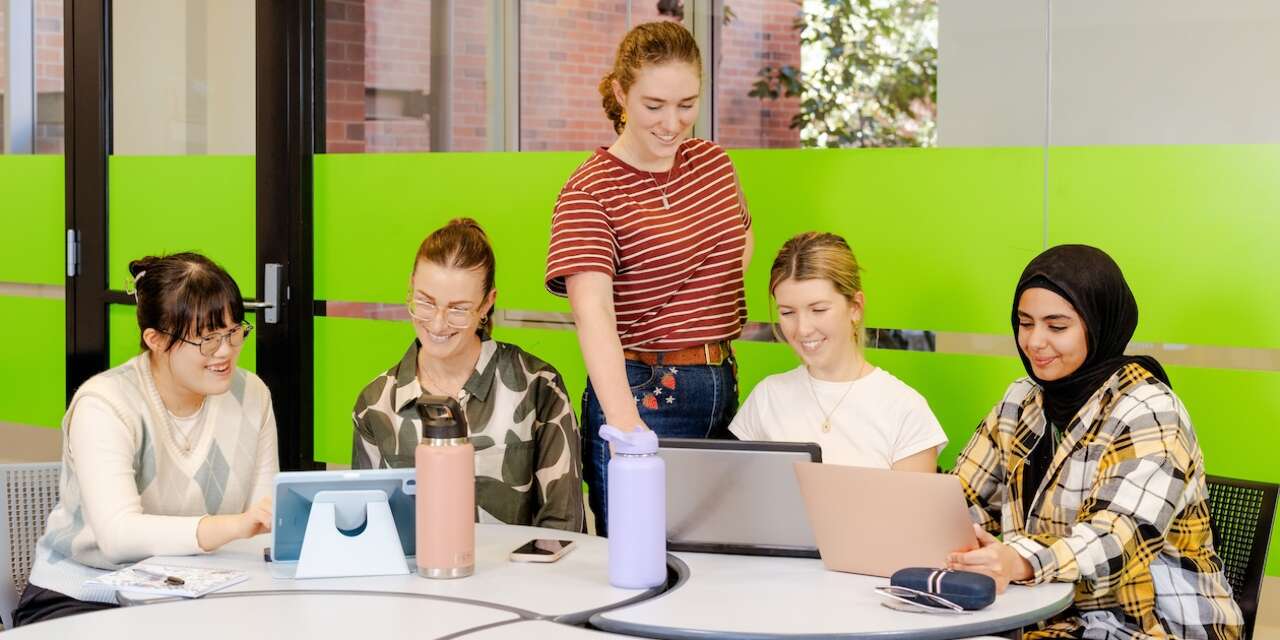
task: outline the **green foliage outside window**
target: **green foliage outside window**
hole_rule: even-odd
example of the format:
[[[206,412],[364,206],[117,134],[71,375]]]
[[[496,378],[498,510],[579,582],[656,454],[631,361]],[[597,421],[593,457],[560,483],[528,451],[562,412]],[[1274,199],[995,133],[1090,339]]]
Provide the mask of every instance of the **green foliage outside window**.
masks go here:
[[[937,83],[937,0],[797,0],[800,10],[794,26],[801,33],[801,66],[763,67],[749,95],[769,100],[794,96],[801,100],[790,127],[799,129],[804,147],[875,147],[930,146],[936,145]]]

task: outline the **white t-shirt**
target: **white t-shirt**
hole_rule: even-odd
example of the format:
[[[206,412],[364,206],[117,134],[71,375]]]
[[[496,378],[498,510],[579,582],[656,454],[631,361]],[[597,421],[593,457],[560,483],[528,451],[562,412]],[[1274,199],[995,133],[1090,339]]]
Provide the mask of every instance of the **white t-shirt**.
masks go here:
[[[824,462],[837,464],[888,469],[894,463],[927,449],[944,447],[948,438],[922,395],[879,367],[855,382],[829,382],[813,378],[802,364],[797,369],[767,377],[755,386],[731,423],[730,430],[741,440],[812,442],[820,445]],[[830,430],[825,433],[820,429],[825,416],[819,405],[830,413]]]

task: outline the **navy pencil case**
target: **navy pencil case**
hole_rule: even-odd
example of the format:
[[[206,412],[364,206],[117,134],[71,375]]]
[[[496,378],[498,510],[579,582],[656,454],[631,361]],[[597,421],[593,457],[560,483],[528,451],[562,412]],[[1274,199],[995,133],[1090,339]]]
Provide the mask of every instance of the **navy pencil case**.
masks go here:
[[[917,605],[934,609],[956,611],[971,611],[985,608],[994,602],[996,594],[995,581],[989,576],[971,572],[919,567],[897,570],[890,578],[890,587],[878,589],[882,594],[898,600],[908,600]]]

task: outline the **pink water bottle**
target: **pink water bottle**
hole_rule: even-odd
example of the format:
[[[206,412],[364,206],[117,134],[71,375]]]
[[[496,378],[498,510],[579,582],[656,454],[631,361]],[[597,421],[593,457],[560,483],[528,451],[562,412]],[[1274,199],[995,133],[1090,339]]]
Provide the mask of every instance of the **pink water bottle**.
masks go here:
[[[421,396],[416,406],[423,423],[422,438],[415,452],[416,484],[416,560],[420,576],[428,578],[455,578],[469,576],[474,572],[475,534],[475,487],[474,448],[469,442],[465,416],[456,400],[443,396]]]

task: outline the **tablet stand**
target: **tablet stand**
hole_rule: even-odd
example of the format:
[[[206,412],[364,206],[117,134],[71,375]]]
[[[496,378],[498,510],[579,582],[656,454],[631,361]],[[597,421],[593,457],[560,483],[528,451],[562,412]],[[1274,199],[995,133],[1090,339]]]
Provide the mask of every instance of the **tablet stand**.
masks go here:
[[[314,495],[297,566],[296,578],[345,577],[408,574],[409,570],[385,492],[378,490],[359,490],[355,491],[321,491]]]

